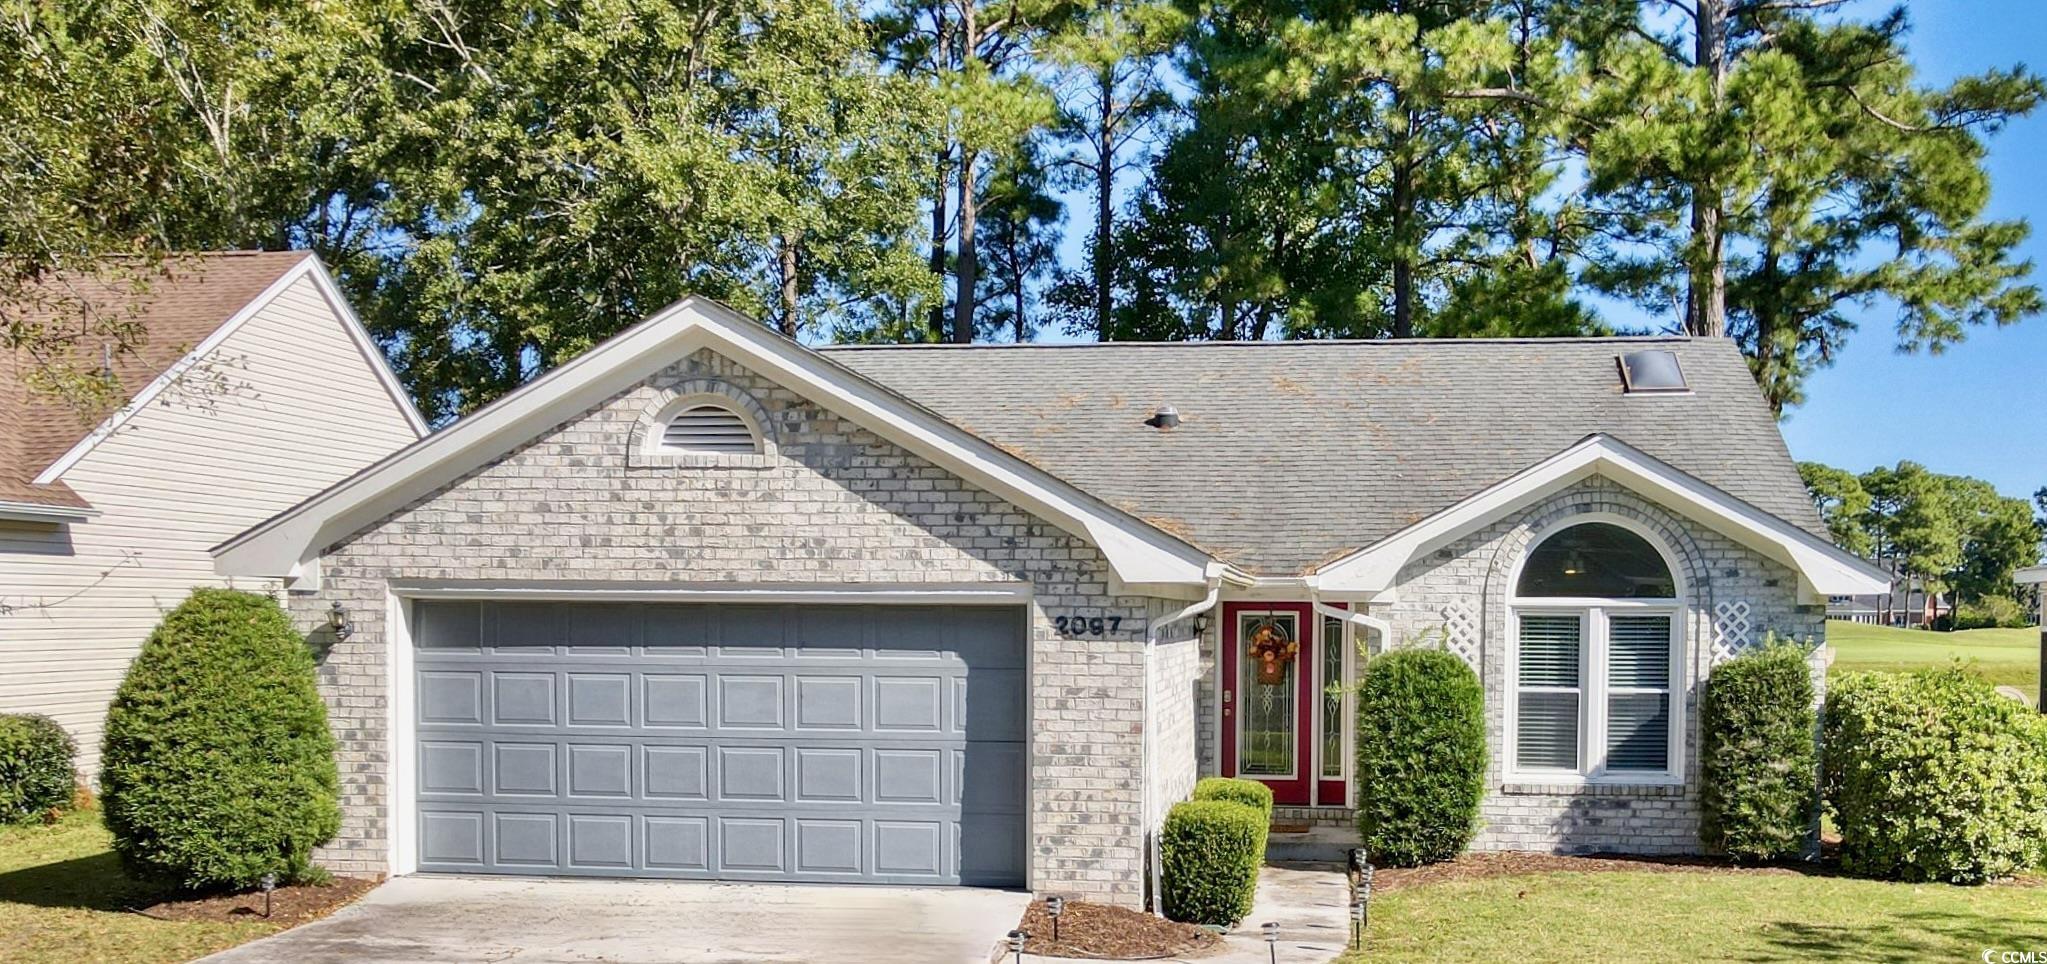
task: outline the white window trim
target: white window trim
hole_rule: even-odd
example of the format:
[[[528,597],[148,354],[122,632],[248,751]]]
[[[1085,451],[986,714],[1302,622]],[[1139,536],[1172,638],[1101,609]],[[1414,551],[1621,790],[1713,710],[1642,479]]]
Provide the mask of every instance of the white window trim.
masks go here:
[[[1685,698],[1687,684],[1684,640],[1689,590],[1677,561],[1660,537],[1632,519],[1612,513],[1595,512],[1571,515],[1533,535],[1510,573],[1503,717],[1503,772],[1506,783],[1563,786],[1679,786],[1685,784]],[[1616,611],[1639,615],[1664,614],[1670,617],[1668,769],[1658,772],[1632,771],[1612,773],[1606,771],[1608,699],[1613,692],[1608,683],[1608,616]],[[1518,765],[1518,732],[1520,619],[1523,614],[1577,615],[1581,618],[1579,684],[1579,766],[1576,770],[1524,767]],[[1586,597],[1519,597],[1518,590],[1523,568],[1538,547],[1566,529],[1592,522],[1613,524],[1639,535],[1660,555],[1673,580],[1677,596],[1663,599],[1617,599]],[[1656,692],[1640,688],[1622,688],[1620,692]],[[1562,692],[1569,688],[1529,687]]]

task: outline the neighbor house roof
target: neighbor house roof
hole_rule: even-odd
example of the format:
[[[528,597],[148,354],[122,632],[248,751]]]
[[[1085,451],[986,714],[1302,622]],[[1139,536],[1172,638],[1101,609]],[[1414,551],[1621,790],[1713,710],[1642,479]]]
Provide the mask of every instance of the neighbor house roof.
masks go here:
[[[1609,436],[1822,539],[1826,537],[1776,425],[1735,345],[1726,339],[1603,338],[1587,339],[848,347],[828,349],[828,357],[912,399],[974,433],[1247,571],[1264,576],[1300,575],[1383,539],[1595,435]],[[1626,394],[1618,373],[1617,356],[1644,348],[1675,351],[1690,389],[1686,393]],[[1178,427],[1157,429],[1144,421],[1168,404],[1180,415]]]
[[[27,375],[31,361],[21,352],[0,354],[0,505],[47,508],[54,511],[90,509],[86,502],[58,477],[69,462],[182,370],[181,365],[230,328],[230,322],[247,317],[302,272],[314,274],[322,284],[331,286],[313,255],[306,251],[260,252],[178,253],[159,266],[96,276],[60,275],[44,283],[47,296],[26,310],[62,317],[82,310],[102,313],[107,320],[136,325],[141,337],[125,350],[113,350],[101,340],[82,341],[70,347],[88,367],[107,363],[114,382],[113,412],[82,412],[56,395],[32,390]],[[347,313],[336,292],[336,311]]]

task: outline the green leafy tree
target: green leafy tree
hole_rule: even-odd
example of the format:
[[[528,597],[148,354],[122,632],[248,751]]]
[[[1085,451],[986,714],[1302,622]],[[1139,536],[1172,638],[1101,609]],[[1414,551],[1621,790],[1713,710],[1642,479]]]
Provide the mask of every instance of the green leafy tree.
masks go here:
[[[1088,236],[1085,272],[1066,272],[1056,294],[1072,329],[1112,337],[1118,260],[1116,204],[1119,178],[1143,165],[1162,116],[1174,105],[1167,86],[1167,54],[1183,36],[1188,24],[1183,13],[1164,3],[1118,0],[1101,4],[1049,38],[1044,59],[1061,74],[1055,131],[1071,150],[1061,161],[1064,184],[1084,189],[1089,194],[1092,219]]]
[[[89,421],[124,399],[103,372],[106,350],[131,352],[148,338],[137,319],[120,307],[183,266],[177,251],[283,245],[304,239],[306,225],[318,219],[317,197],[335,144],[355,123],[347,115],[347,72],[342,54],[356,22],[350,12],[270,0],[130,0],[120,3],[4,3],[0,7],[0,192],[0,344],[23,360],[30,387],[59,399]]]
[[[1867,526],[1871,497],[1855,474],[1816,462],[1800,461],[1797,467],[1808,493],[1837,546],[1860,556],[1870,556],[1873,550],[1873,539]]]
[[[1062,206],[1048,192],[1048,174],[1034,144],[1007,157],[992,171],[982,205],[987,271],[981,275],[982,293],[978,299],[983,308],[977,320],[984,338],[1030,342],[1043,323],[1037,307],[1056,264]]]
[[[861,324],[848,313],[904,313],[933,293],[917,259],[921,240],[915,209],[902,203],[922,186],[940,113],[929,91],[881,69],[856,11],[830,0],[673,3],[650,0],[599,0],[569,5],[523,0],[483,6],[432,1],[389,9],[375,33],[388,74],[381,141],[370,161],[393,179],[392,200],[371,210],[391,238],[347,278],[374,325],[394,342],[401,368],[430,416],[472,410],[688,292],[709,295],[770,318],[786,332]]]
[[[1586,281],[1659,313],[1673,311],[1693,335],[1730,335],[1742,344],[1770,403],[1778,409],[1802,401],[1805,376],[1834,358],[1854,326],[1851,309],[1887,306],[1894,311],[1899,348],[1939,352],[1982,324],[2008,324],[2040,311],[2042,300],[2016,250],[2028,232],[2023,222],[1987,220],[1983,137],[2036,107],[2047,88],[2024,69],[1986,72],[1937,89],[1921,85],[1909,62],[1903,7],[1867,23],[1836,17],[1845,0],[1793,3],[1699,0],[1689,5],[1585,5],[1577,42],[1594,83],[1589,97],[1569,107],[1583,122],[1591,195],[1619,213],[1616,235],[1626,240],[1595,256]]]

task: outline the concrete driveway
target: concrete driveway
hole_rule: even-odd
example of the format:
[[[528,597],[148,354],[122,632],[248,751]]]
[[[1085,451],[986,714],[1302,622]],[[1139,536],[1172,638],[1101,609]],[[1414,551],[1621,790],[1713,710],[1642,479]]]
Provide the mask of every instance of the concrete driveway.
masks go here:
[[[641,881],[414,876],[391,880],[331,917],[206,958],[205,962],[293,962],[297,964],[380,962],[652,962],[699,964],[714,962],[967,962],[987,964],[994,943],[1017,924],[1029,900],[1027,893],[964,888],[909,888]]]

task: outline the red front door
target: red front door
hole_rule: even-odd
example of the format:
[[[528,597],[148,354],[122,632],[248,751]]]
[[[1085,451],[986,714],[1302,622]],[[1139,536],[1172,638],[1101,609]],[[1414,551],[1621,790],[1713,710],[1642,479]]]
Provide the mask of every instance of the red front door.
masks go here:
[[[1273,789],[1276,804],[1311,805],[1314,781],[1312,715],[1321,704],[1315,688],[1315,623],[1308,603],[1237,602],[1224,604],[1222,690],[1224,773],[1264,782]]]

